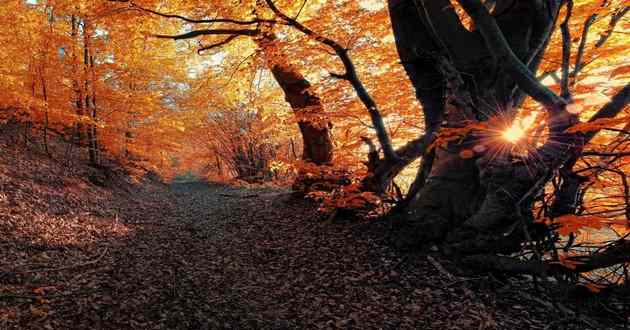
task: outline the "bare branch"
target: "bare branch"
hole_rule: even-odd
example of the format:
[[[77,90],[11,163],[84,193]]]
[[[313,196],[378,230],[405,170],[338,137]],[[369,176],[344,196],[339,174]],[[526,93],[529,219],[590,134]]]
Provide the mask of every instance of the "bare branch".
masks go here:
[[[578,50],[575,62],[574,69],[571,76],[575,79],[583,67],[583,62],[582,64],[586,44],[587,42],[589,30],[592,25],[596,20],[598,16],[597,14],[593,14],[585,21],[579,47],[578,45]]]
[[[626,157],[630,156],[630,152],[606,152],[590,151],[586,151],[582,153],[583,156],[587,156],[608,157],[615,157],[617,158],[622,157]]]
[[[424,135],[396,149],[396,153],[400,157],[399,161],[378,160],[378,154],[374,152],[376,149],[371,141],[366,138],[362,138],[365,143],[369,145],[370,151],[368,155],[368,170],[373,175],[366,177],[363,181],[364,187],[368,190],[379,192],[384,192],[398,174],[411,163],[425,154],[427,143],[426,136]]]
[[[574,213],[577,206],[575,202],[582,189],[582,187],[585,182],[578,174],[571,171],[578,158],[582,155],[584,146],[600,131],[598,130],[583,134],[568,134],[564,133],[566,141],[574,141],[573,146],[567,154],[569,155],[560,165],[565,165],[561,171],[562,184],[555,192],[556,197],[551,208],[555,216]],[[630,101],[630,84],[627,84],[624,88],[615,95],[612,100],[599,110],[589,121],[590,122],[604,118],[614,118],[617,114],[621,112]]]
[[[627,174],[624,172],[620,170],[611,169],[607,169],[607,170],[616,174],[620,176],[623,188],[624,193],[625,215],[626,219],[629,225],[630,223],[630,185],[628,181]]]
[[[534,7],[536,11],[535,19],[535,23],[533,26],[531,41],[530,40],[531,49],[527,59],[527,65],[533,72],[533,64],[536,64],[536,60],[542,58],[543,53],[549,42],[555,24],[558,17],[557,13],[560,6],[558,1],[552,2],[535,1]]]
[[[589,119],[589,122],[593,122],[596,120],[606,118],[613,118],[619,114],[630,102],[630,83],[627,83],[617,94],[613,96],[610,102],[605,105],[594,115]],[[585,134],[585,143],[587,143],[600,131],[592,131]]]
[[[575,256],[567,257],[567,263],[572,263],[572,267],[566,266],[560,263],[547,262],[535,260],[529,260],[525,261],[505,256],[474,255],[464,259],[464,263],[474,268],[489,270],[497,270],[512,273],[523,273],[544,276],[551,274],[584,273],[599,269],[610,267],[622,263],[630,262],[630,240],[624,240],[622,239],[607,247],[604,251],[598,252],[588,256]]]
[[[349,78],[345,73],[341,74],[333,72],[329,72],[329,75],[333,78],[344,80],[348,80],[349,82]]]
[[[251,25],[261,23],[278,23],[274,20],[262,19],[240,20],[225,18],[203,19],[197,19],[191,18],[176,14],[170,14],[164,13],[151,9],[141,6],[132,1],[122,0],[110,0],[108,1],[117,2],[128,3],[130,7],[158,16],[166,18],[173,18],[190,23],[199,24],[204,24],[225,23],[239,25]]]
[[[202,30],[195,30],[185,33],[177,35],[161,35],[157,34],[152,36],[154,37],[164,39],[168,39],[179,40],[195,38],[200,36],[207,35],[234,35],[238,36],[242,35],[249,36],[256,36],[261,32],[257,29],[253,30],[223,29],[204,29]]]
[[[205,51],[218,47],[225,45],[237,38],[240,35],[230,35],[225,39],[219,42],[214,43],[209,45],[203,46],[197,50],[197,53],[200,54]]]

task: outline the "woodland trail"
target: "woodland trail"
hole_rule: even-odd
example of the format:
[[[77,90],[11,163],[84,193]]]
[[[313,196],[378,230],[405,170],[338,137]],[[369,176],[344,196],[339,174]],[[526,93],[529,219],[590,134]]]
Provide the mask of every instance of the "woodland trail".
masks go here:
[[[385,241],[383,226],[366,223],[347,225],[323,224],[306,202],[292,198],[287,191],[270,189],[248,190],[223,186],[210,186],[200,183],[174,184],[167,196],[160,196],[173,202],[171,210],[155,208],[155,215],[144,214],[146,223],[123,252],[115,257],[111,305],[101,307],[112,316],[101,325],[108,328],[214,329],[219,328],[285,329],[294,328],[405,328],[428,329],[545,328],[549,320],[536,320],[524,304],[522,295],[502,302],[482,291],[476,293],[467,288],[467,282],[476,279],[450,277],[422,257],[403,256],[392,250]],[[506,315],[498,305],[504,303],[513,308],[507,308]]]
[[[3,323],[9,329],[300,329],[305,328],[378,329],[582,329],[597,328],[596,323],[566,310],[564,315],[553,307],[548,297],[527,293],[523,283],[497,281],[490,278],[457,274],[450,265],[436,254],[403,254],[392,249],[386,240],[387,224],[383,222],[330,223],[322,220],[308,203],[281,189],[248,189],[200,183],[182,183],[132,196],[137,201],[121,215],[121,222],[129,228],[129,235],[92,246],[90,254],[100,256],[90,261],[45,277],[24,277],[15,282],[25,288],[46,285],[66,294],[45,294],[34,301],[17,299],[9,302],[8,308],[18,308],[18,322]]]

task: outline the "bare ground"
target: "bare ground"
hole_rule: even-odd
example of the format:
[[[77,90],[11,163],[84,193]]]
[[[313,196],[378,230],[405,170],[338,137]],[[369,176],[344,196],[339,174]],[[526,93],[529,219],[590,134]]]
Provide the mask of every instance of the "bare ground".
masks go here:
[[[406,254],[393,250],[387,242],[388,224],[379,220],[338,223],[324,222],[307,201],[292,197],[288,191],[280,189],[248,189],[201,183],[180,183],[166,187],[146,182],[140,186],[121,183],[99,188],[84,178],[90,170],[69,167],[41,158],[25,158],[21,153],[0,153],[0,329],[217,329],[221,328],[256,329],[329,328],[352,329],[599,329],[622,328],[624,322],[614,304],[607,304],[605,309],[592,309],[602,298],[587,297],[571,304],[533,286],[528,279],[498,280],[489,275],[469,274],[460,271],[436,252]]]

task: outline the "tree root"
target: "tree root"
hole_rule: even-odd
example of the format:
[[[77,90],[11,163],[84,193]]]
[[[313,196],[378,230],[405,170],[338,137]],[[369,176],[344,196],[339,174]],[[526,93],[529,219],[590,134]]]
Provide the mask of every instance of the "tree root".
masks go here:
[[[564,262],[555,262],[532,260],[519,260],[515,258],[504,256],[481,254],[466,257],[462,260],[464,264],[472,268],[489,271],[490,270],[516,274],[527,274],[539,276],[543,276],[561,274],[567,274],[584,273],[599,269],[610,267],[622,263],[630,263],[630,240],[626,240],[622,239],[613,244],[603,251],[586,256],[573,256],[566,258]]]

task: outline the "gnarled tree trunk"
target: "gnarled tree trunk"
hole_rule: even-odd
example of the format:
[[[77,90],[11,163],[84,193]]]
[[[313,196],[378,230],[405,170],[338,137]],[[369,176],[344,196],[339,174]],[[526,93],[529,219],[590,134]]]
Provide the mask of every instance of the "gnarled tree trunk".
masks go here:
[[[585,144],[594,134],[569,133],[565,130],[579,119],[565,110],[567,102],[538,82],[534,75],[559,14],[560,1],[495,1],[492,11],[478,0],[458,0],[475,25],[472,30],[465,29],[448,0],[390,0],[390,11],[399,54],[423,107],[428,143],[435,132],[460,128],[462,139],[438,144],[434,151],[434,159],[426,159],[411,192],[410,203],[402,210],[393,215],[401,228],[394,244],[406,248],[434,241],[446,241],[458,252],[470,254],[518,251],[528,237],[533,218],[531,212],[533,201],[550,179],[559,172],[563,183],[557,193],[553,212],[559,215],[576,209],[570,204],[574,201],[582,183],[571,171]],[[550,136],[543,146],[524,154],[512,151],[519,147],[502,139],[499,132],[505,129],[515,116],[525,93],[544,106],[549,115],[548,125]],[[630,88],[628,84],[590,120],[614,117],[630,102]],[[568,68],[563,67],[563,79],[568,79]],[[472,122],[478,128],[466,130]],[[563,97],[571,94],[564,90]]]
[[[436,147],[432,159],[426,159],[414,185],[409,203],[403,211],[396,215],[401,229],[395,243],[402,248],[447,239],[454,245],[473,253],[489,249],[497,251],[519,249],[520,240],[502,233],[511,232],[518,236],[521,230],[510,230],[514,223],[527,215],[533,197],[529,192],[546,173],[542,168],[527,168],[508,152],[498,137],[482,132],[472,132],[462,141],[452,142]],[[491,46],[493,40],[479,30],[469,31],[464,27],[447,0],[390,1],[390,11],[399,54],[423,108],[428,142],[434,138],[434,133],[444,129],[457,129],[474,122],[482,122],[499,131],[502,123],[509,122],[513,117],[518,78],[511,73],[504,60]],[[557,5],[537,9],[538,2],[519,1],[509,8],[502,8],[500,0],[492,13],[501,13],[494,18],[515,56],[523,63],[530,64],[530,70],[535,70],[541,50],[558,10]],[[495,117],[504,118],[504,121],[487,121]]]

